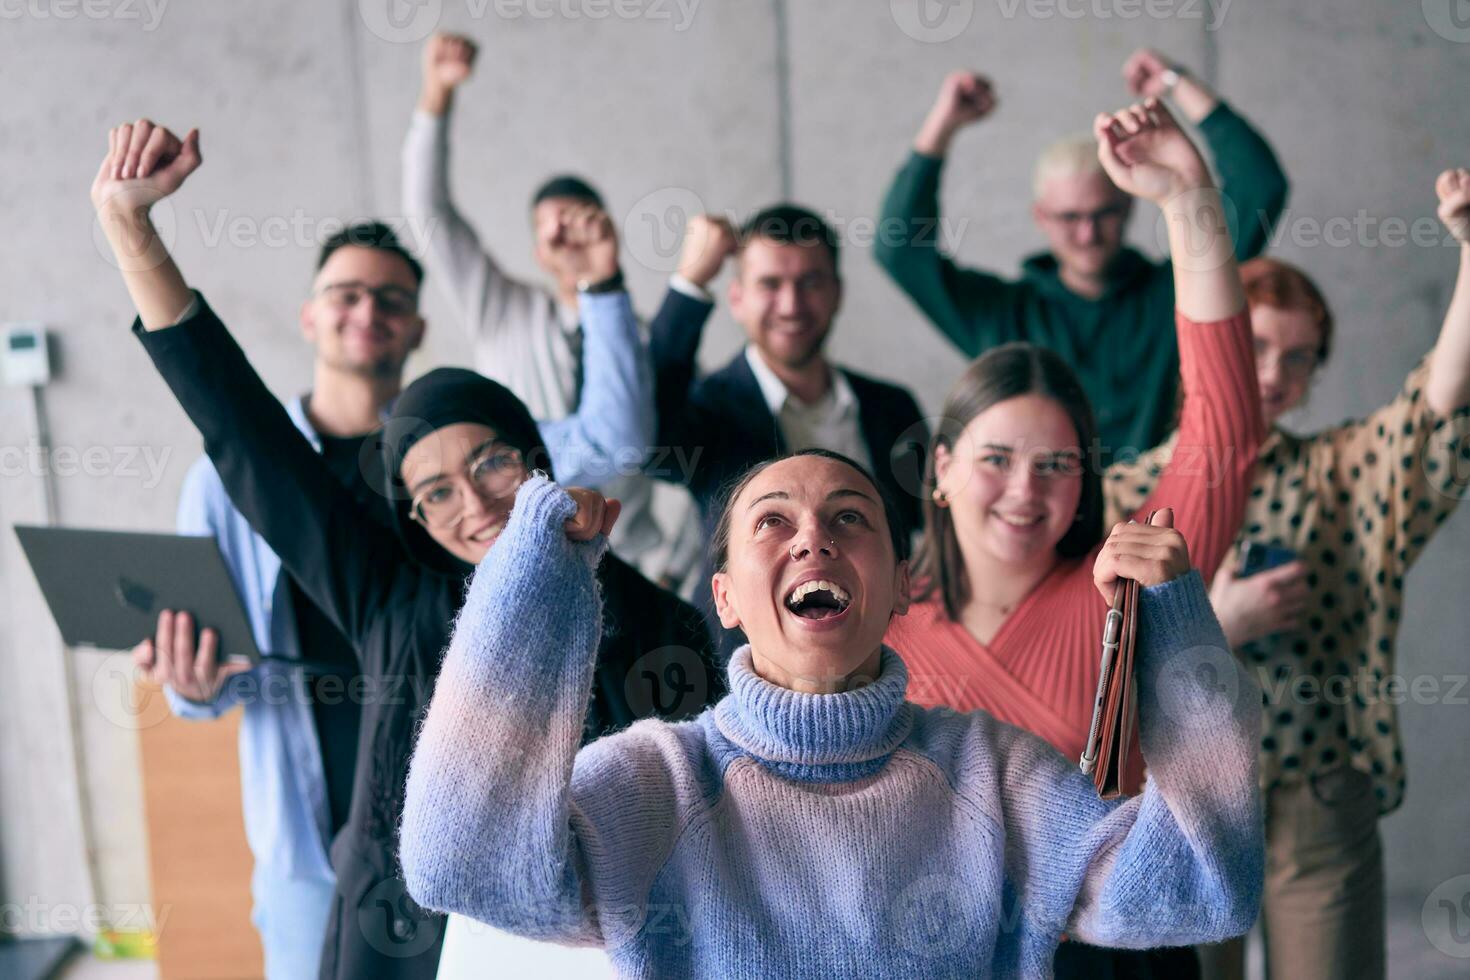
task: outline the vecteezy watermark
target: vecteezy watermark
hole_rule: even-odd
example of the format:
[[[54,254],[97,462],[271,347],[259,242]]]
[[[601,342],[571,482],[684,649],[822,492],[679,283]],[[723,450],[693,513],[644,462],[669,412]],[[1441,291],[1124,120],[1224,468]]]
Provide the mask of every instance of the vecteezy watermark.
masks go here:
[[[118,728],[133,731],[142,731],[160,724],[170,716],[170,708],[163,690],[149,685],[135,683],[138,672],[129,654],[115,653],[104,657],[93,675],[91,686],[92,703],[103,718]]]
[[[315,215],[299,207],[287,213],[245,213],[226,208],[177,208],[171,198],[163,198],[146,209],[157,238],[143,231],[136,216],[106,208],[94,213],[93,236],[98,253],[116,268],[154,268],[174,246],[181,229],[191,233],[204,249],[229,248],[314,249],[328,238],[379,223],[386,224],[400,240],[426,249],[441,226],[435,217],[410,215],[364,218],[344,218],[334,215]],[[376,242],[376,232],[365,243]],[[356,243],[349,233],[348,244]]]
[[[1434,33],[1449,41],[1462,44],[1470,41],[1470,4],[1463,0],[1421,0],[1422,11],[1426,22]]]
[[[442,15],[442,0],[358,0],[359,17],[369,32],[380,39],[392,43],[417,43],[428,37],[439,25]]]
[[[971,941],[981,927],[983,907],[977,904],[972,885],[957,876],[941,873],[930,873],[917,878],[904,887],[894,899],[890,908],[891,933],[908,952],[930,958],[950,957]]]
[[[1204,30],[1215,31],[1221,27],[1233,0],[994,0],[1004,19],[1011,20],[1022,14],[1031,20],[1048,20],[1052,19],[1108,21],[1163,20],[1205,21]]]
[[[1223,647],[1197,646],[1171,657],[1159,670],[1152,687],[1159,707],[1169,719],[1182,728],[1197,730],[1218,728],[1222,720],[1222,714],[1231,710],[1242,695],[1241,671],[1232,653]]]
[[[1412,219],[1394,215],[1377,216],[1362,208],[1351,215],[1320,216],[1299,214],[1287,208],[1268,233],[1268,247],[1273,250],[1286,243],[1299,248],[1331,247],[1400,248],[1407,246],[1422,248],[1449,247],[1459,248],[1460,244],[1451,232],[1435,217],[1422,215]],[[1266,216],[1260,213],[1255,219],[1267,224]]]
[[[93,936],[105,929],[148,930],[156,936],[161,933],[173,907],[168,903],[157,908],[145,903],[83,904],[42,902],[37,896],[29,896],[25,902],[0,902],[0,935],[74,934],[78,932]]]
[[[428,703],[433,681],[413,674],[356,675],[326,675],[313,678],[309,688],[302,668],[286,659],[269,658],[250,671],[230,677],[214,694],[217,700],[227,687],[228,706],[234,706],[338,705],[410,707]],[[103,718],[123,730],[145,730],[169,718],[170,708],[164,691],[145,680],[128,653],[109,653],[102,660],[93,675],[91,685],[92,704]]]
[[[510,20],[525,19],[603,20],[611,18],[621,20],[668,21],[675,33],[682,33],[691,26],[701,0],[466,0],[472,17],[484,16],[483,11],[488,4],[497,18]]]
[[[1462,501],[1470,492],[1470,415],[1457,413],[1432,430],[1425,442],[1420,457],[1420,464],[1432,490],[1444,497]],[[1421,501],[1415,506],[1427,511],[1440,511],[1431,502]],[[1435,520],[1444,520],[1443,510],[1436,514]]]
[[[667,274],[677,270],[685,228],[691,217],[702,214],[715,214],[739,229],[755,210],[743,213],[732,210],[711,213],[696,192],[684,187],[662,187],[639,198],[625,214],[621,224],[621,246],[632,258],[651,271]],[[911,244],[937,247],[951,253],[957,250],[971,221],[967,218],[880,218],[864,214],[845,214],[830,209],[814,213],[843,246],[866,248],[877,246],[898,247]],[[809,217],[795,219],[795,224],[784,231],[796,238],[822,234],[822,228]]]
[[[709,678],[704,660],[693,650],[677,644],[654,650],[637,659],[627,672],[624,691],[629,707],[637,717],[690,717],[704,707],[709,695]]]
[[[952,40],[964,32],[973,18],[975,5],[974,0],[890,0],[890,15],[902,32],[914,40],[926,43],[941,43]]]
[[[24,19],[70,21],[79,17],[90,20],[141,21],[141,29],[147,33],[157,29],[170,0],[0,0],[0,20],[15,20]]]
[[[477,21],[490,17],[502,20],[540,20],[599,21],[611,19],[629,21],[667,22],[676,34],[689,30],[702,0],[464,0],[463,9],[470,20]],[[392,43],[418,43],[437,30],[443,16],[444,0],[358,0],[359,15],[369,32],[380,39]]]
[[[382,955],[395,958],[414,957],[427,951],[437,943],[444,929],[444,921],[424,911],[411,897],[403,880],[396,877],[383,880],[366,893],[356,908],[359,930],[368,943]]]
[[[702,199],[690,189],[678,187],[664,187],[656,190],[638,199],[628,211],[622,224],[622,246],[637,262],[652,271],[664,274],[672,273],[677,268],[685,226],[690,219],[706,212]]]
[[[1430,893],[1422,907],[1421,920],[1426,937],[1434,947],[1447,956],[1459,959],[1470,959],[1470,874],[1463,874],[1443,882]]]
[[[1470,675],[1461,674],[1433,675],[1374,674],[1365,668],[1349,673],[1337,673],[1320,677],[1314,674],[1275,676],[1275,666],[1259,664],[1255,671],[1266,705],[1272,708],[1296,707],[1322,705],[1343,706],[1354,703],[1366,706],[1381,704],[1400,706],[1411,702],[1420,706],[1444,705],[1470,707]]]
[[[150,491],[159,485],[173,451],[172,446],[102,445],[80,446],[65,445],[52,447],[48,450],[32,441],[24,445],[0,445],[0,478],[39,477],[49,474],[61,478],[80,476],[96,478],[141,479],[143,488]]]

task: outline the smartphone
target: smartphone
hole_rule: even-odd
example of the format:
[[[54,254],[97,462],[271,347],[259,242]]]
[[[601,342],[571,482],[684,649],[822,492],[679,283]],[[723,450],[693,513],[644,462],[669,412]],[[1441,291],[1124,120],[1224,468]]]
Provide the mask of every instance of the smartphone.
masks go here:
[[[1293,550],[1282,546],[1255,542],[1246,542],[1241,549],[1241,559],[1237,577],[1244,578],[1296,561],[1299,555]]]

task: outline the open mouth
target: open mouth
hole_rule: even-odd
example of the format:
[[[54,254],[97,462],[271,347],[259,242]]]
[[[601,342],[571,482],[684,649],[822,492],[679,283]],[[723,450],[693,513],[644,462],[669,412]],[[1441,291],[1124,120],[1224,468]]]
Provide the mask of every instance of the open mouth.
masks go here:
[[[830,581],[818,579],[801,583],[789,592],[785,600],[786,607],[797,616],[810,620],[822,620],[834,618],[844,613],[851,603],[851,597],[843,588]]]

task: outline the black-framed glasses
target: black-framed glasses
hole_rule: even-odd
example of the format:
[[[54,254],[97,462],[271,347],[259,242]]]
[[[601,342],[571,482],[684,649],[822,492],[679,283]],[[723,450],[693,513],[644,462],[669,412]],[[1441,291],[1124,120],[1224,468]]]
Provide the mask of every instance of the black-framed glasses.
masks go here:
[[[1129,207],[1125,204],[1113,204],[1091,211],[1079,211],[1043,212],[1050,218],[1070,228],[1079,225],[1084,221],[1089,221],[1095,225],[1121,220],[1127,213]]]
[[[318,290],[316,294],[337,309],[349,309],[355,306],[366,296],[371,296],[384,314],[392,316],[411,314],[417,311],[418,293],[395,285],[373,287],[358,281],[327,284]]]
[[[447,529],[457,526],[464,518],[465,486],[473,487],[474,491],[494,499],[512,496],[528,475],[521,453],[512,447],[493,446],[476,455],[467,465],[462,478],[443,477],[414,496],[411,505],[411,516],[422,524],[437,529]]]

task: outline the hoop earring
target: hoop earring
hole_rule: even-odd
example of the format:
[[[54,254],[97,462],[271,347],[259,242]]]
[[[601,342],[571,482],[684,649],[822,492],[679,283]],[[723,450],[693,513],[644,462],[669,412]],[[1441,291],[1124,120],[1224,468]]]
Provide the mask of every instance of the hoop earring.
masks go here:
[[[948,508],[948,499],[941,489],[936,486],[931,494],[931,498],[936,507],[943,508]]]

